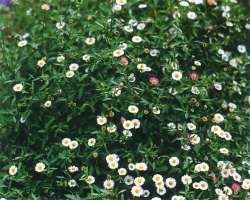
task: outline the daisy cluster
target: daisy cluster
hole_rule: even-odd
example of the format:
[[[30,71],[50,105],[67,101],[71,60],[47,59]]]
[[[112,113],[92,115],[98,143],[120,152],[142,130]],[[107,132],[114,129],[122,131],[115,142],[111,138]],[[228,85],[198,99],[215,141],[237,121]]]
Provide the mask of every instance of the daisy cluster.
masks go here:
[[[8,14],[4,18],[5,26],[1,28],[1,37],[0,64],[2,68],[1,80],[0,155],[0,200],[25,199],[75,199],[132,200],[136,199],[155,200],[208,200],[212,199],[225,200],[235,199],[246,200],[250,198],[250,156],[249,115],[250,96],[249,67],[250,59],[246,45],[247,36],[250,32],[250,16],[243,4],[238,0],[116,0],[109,1],[89,0],[72,0],[68,1],[52,0],[34,2],[15,0]]]

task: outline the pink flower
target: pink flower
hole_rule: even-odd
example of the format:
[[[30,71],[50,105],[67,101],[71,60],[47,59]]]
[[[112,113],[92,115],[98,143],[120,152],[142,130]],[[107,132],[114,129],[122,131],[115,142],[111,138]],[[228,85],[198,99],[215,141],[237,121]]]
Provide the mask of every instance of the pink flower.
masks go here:
[[[126,56],[122,56],[120,59],[121,64],[125,66],[127,66],[129,63],[129,61],[127,57]]]
[[[217,179],[217,178],[214,172],[211,172],[209,175],[213,183],[216,183]]]
[[[158,85],[160,82],[160,81],[157,77],[151,76],[153,77],[149,77],[149,80],[150,84],[154,85]]]
[[[199,79],[197,78],[199,78],[197,73],[193,72],[191,73],[190,74],[190,78],[194,81]]]
[[[234,193],[238,193],[239,192],[241,188],[240,184],[236,183],[233,183],[231,187]]]
[[[121,116],[120,120],[122,124],[126,121],[126,118],[122,117]]]

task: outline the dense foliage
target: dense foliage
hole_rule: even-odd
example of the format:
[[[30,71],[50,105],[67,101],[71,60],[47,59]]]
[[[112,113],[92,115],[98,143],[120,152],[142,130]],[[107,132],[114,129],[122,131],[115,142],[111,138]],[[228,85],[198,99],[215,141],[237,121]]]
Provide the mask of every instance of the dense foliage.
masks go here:
[[[0,89],[1,93],[0,98],[0,198],[11,200],[15,199],[52,200],[62,199],[81,200],[130,200],[135,199],[158,200],[162,199],[181,200],[207,200],[214,199],[225,200],[232,199],[245,200],[249,199],[250,179],[250,142],[249,127],[250,101],[249,66],[250,60],[245,45],[250,26],[250,16],[245,7],[236,0],[205,1],[201,0],[127,0],[47,0],[43,1],[17,0],[8,11],[1,7]]]

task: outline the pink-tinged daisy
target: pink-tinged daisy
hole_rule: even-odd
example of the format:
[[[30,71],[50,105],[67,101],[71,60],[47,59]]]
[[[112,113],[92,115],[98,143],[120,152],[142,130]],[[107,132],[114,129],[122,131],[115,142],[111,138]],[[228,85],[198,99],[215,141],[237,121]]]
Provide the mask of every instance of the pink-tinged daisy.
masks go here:
[[[160,81],[157,77],[153,76],[151,77],[149,77],[149,81],[151,85],[157,85],[161,82]]]

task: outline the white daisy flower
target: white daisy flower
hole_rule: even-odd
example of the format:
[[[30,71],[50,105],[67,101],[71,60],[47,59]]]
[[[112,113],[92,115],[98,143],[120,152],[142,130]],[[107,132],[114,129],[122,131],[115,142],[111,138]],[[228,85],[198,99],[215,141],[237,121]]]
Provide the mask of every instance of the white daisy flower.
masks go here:
[[[107,123],[107,118],[103,116],[97,116],[97,124],[102,126],[103,125]]]
[[[105,189],[113,189],[113,188],[115,184],[113,180],[109,179],[108,179],[104,181],[103,185]]]
[[[178,71],[174,71],[173,73],[172,71],[172,79],[178,81],[180,81],[182,78],[182,72]]]
[[[69,69],[72,71],[77,71],[79,67],[79,65],[75,63],[73,63],[69,65]]]
[[[70,71],[67,71],[65,75],[66,75],[67,78],[71,78],[75,75],[74,71],[68,70]]]
[[[175,179],[171,177],[169,178],[167,178],[165,182],[166,186],[166,187],[171,189],[176,187],[176,183],[177,184]]]
[[[14,165],[12,165],[9,169],[9,175],[13,176],[16,175],[16,174],[18,170],[16,166]]]
[[[28,43],[28,41],[27,40],[23,40],[18,42],[18,47],[23,47],[27,45]]]
[[[237,48],[238,52],[241,53],[245,53],[246,51],[246,46],[244,45],[238,45]]]
[[[143,189],[139,186],[133,186],[131,190],[131,194],[135,197],[141,197],[143,194]]]
[[[132,42],[137,43],[138,43],[142,42],[142,38],[139,36],[133,36],[132,38]]]
[[[88,146],[92,147],[93,146],[96,144],[96,139],[94,138],[90,138],[88,141]]]
[[[49,108],[52,104],[53,103],[49,100],[47,100],[44,104],[45,107]]]
[[[181,180],[184,185],[190,185],[192,183],[192,179],[191,176],[187,175],[185,175],[181,177]]]
[[[194,12],[190,11],[187,13],[187,17],[192,20],[195,20],[197,18],[197,14]]]
[[[21,92],[23,89],[23,84],[19,83],[20,84],[16,84],[13,86],[13,90],[16,92]]]
[[[113,54],[114,57],[119,57],[123,55],[124,55],[124,50],[120,49],[118,49],[114,51]]]
[[[61,29],[63,29],[65,25],[65,22],[61,21],[56,23],[56,28],[60,30]]]
[[[95,177],[90,175],[86,177],[85,180],[86,183],[91,185],[91,184],[95,183]]]
[[[45,169],[45,164],[41,162],[40,162],[36,164],[35,167],[35,171],[39,173],[43,172]]]
[[[76,149],[79,145],[78,141],[74,140],[72,140],[69,145],[69,149],[74,150],[72,149]]]
[[[96,40],[94,37],[88,37],[90,38],[86,38],[85,42],[87,45],[91,45],[95,44]]]
[[[57,58],[57,62],[59,62],[59,63],[64,61],[65,59],[66,58],[62,55],[59,55]]]
[[[172,167],[178,166],[180,162],[178,158],[176,157],[171,157],[169,160],[169,162],[170,166],[174,166]]]
[[[116,0],[116,4],[122,5],[122,6],[126,4],[127,2],[127,0]]]
[[[138,107],[134,105],[130,105],[128,108],[128,111],[133,114],[139,113],[137,112],[139,111]]]
[[[63,138],[62,141],[62,145],[65,147],[69,147],[70,143],[71,143],[71,139],[69,138]]]

